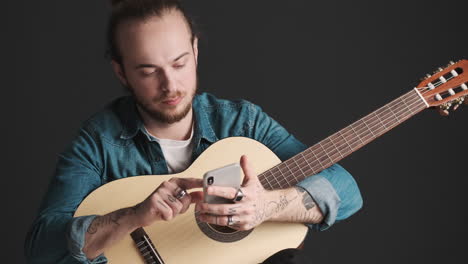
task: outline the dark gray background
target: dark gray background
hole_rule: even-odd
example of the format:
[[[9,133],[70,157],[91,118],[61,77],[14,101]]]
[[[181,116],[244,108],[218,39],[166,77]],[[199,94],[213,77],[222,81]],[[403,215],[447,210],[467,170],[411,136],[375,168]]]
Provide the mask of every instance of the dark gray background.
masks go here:
[[[203,33],[200,50],[200,89],[227,98],[245,98],[256,103],[307,144],[312,144],[416,86],[419,78],[451,60],[467,59],[467,1],[363,1],[299,1],[197,1],[188,1],[187,7],[196,16]],[[2,232],[3,238],[2,263],[24,263],[22,246],[25,234],[34,217],[53,171],[57,155],[70,140],[82,121],[123,92],[104,57],[104,33],[109,9],[105,0],[5,1],[2,10],[2,133],[3,145]],[[466,206],[467,169],[466,150],[468,111],[465,107],[447,118],[438,116],[435,111],[428,110],[341,162],[356,178],[364,198],[364,207],[356,215],[325,232],[309,234],[303,257],[315,263],[460,263],[466,259],[466,238],[468,234]]]

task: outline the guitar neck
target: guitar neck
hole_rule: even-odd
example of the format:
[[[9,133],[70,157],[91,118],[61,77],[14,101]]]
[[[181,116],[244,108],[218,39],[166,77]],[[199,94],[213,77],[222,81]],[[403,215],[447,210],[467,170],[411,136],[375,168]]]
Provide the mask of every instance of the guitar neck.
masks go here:
[[[331,166],[339,161],[382,135],[421,111],[427,108],[427,105],[417,90],[414,89],[387,104],[366,116],[328,137],[302,152],[283,162],[259,175],[259,178],[263,186],[268,189],[280,189],[293,186],[307,177],[311,176]]]

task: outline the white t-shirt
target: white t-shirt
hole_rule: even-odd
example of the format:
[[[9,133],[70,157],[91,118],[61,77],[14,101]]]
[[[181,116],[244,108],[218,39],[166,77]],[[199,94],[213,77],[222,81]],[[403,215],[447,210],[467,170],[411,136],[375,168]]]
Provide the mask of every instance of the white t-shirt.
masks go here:
[[[190,138],[186,140],[181,140],[161,139],[156,137],[147,131],[148,135],[152,136],[152,140],[157,141],[160,145],[167,164],[168,172],[171,174],[178,173],[188,168],[191,163],[191,159],[193,147],[192,141],[193,135],[193,124],[192,127]]]

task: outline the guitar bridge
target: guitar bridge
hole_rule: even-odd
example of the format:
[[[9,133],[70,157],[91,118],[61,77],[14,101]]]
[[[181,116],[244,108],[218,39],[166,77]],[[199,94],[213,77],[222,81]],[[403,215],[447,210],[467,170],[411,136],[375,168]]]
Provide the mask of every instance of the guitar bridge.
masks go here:
[[[145,261],[145,263],[150,264],[164,264],[164,262],[161,256],[160,256],[151,240],[143,228],[138,228],[130,234],[132,238],[135,243],[138,250]]]

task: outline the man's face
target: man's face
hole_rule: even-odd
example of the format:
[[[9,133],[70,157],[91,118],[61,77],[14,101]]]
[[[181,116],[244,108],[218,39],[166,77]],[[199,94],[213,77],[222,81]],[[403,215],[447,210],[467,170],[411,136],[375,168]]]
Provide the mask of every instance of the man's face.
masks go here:
[[[170,11],[159,17],[153,17],[145,21],[130,21],[118,26],[117,41],[122,58],[123,70],[121,66],[114,61],[112,62],[114,70],[121,81],[135,97],[139,109],[154,120],[169,124],[179,121],[190,112],[193,98],[195,94],[197,81],[196,73],[197,57],[197,39],[192,45],[191,38],[191,33],[182,15],[177,11]]]

